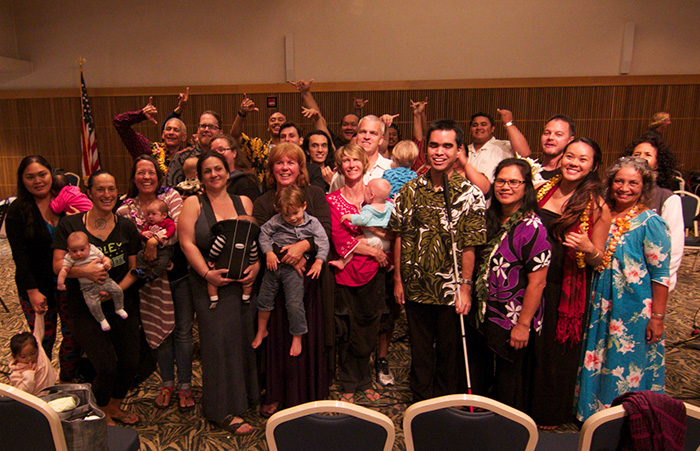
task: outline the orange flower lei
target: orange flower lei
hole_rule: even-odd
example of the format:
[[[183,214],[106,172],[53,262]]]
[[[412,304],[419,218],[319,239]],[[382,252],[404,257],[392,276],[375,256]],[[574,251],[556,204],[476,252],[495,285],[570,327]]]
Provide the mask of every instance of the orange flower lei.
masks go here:
[[[612,257],[619,243],[621,236],[629,230],[630,226],[630,220],[639,213],[640,208],[638,204],[635,204],[623,218],[617,218],[613,220],[614,223],[617,227],[609,239],[603,259],[602,263],[595,269],[599,272],[601,272],[607,268],[612,261]]]

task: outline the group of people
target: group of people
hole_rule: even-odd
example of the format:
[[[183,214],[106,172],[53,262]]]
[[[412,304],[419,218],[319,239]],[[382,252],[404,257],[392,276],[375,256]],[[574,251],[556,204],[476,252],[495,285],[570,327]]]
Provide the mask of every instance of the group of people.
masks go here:
[[[548,119],[541,137],[542,168],[526,158],[532,153],[509,110],[497,110],[509,140],[495,140],[495,121],[488,113],[476,113],[469,122],[471,145],[457,122],[445,118],[428,124],[425,101],[413,102],[413,140],[401,141],[391,115],[345,115],[338,135],[331,133],[306,81],[298,81],[305,115],[315,128],[306,135],[278,111],[268,118],[268,139],[247,136],[242,130],[246,116],[259,110],[245,95],[228,136],[216,111],[202,112],[189,148],[186,126],[179,118],[190,93],[181,93],[177,107],[162,124],[161,141],[152,143],[132,127],[145,119],[157,124],[157,109],[152,105],[114,117],[115,126],[134,162],[125,199],[119,199],[115,177],[102,169],[87,179],[88,205],[55,212],[48,205],[65,190],[53,182],[60,177],[40,155],[24,157],[17,171],[17,198],[7,214],[7,232],[17,269],[17,285],[22,308],[34,333],[12,346],[17,375],[50,360],[58,317],[62,321],[59,381],[72,381],[81,351],[96,369],[93,390],[109,421],[135,425],[140,419],[120,406],[138,371],[142,337],[156,356],[162,384],[154,406],[167,409],[176,390],[179,410],[192,410],[192,326],[197,319],[202,361],[202,409],[206,418],[238,436],[254,430],[242,416],[252,403],[260,402],[262,416],[308,401],[327,398],[333,379],[340,387],[342,401],[376,404],[382,396],[373,388],[372,355],[380,385],[394,384],[387,357],[393,324],[403,305],[408,322],[411,356],[410,387],[415,401],[466,390],[465,368],[469,368],[474,392],[494,397],[528,413],[543,427],[555,427],[576,417],[583,420],[628,390],[664,391],[663,328],[666,301],[682,256],[682,243],[666,223],[678,222],[680,200],[668,190],[674,157],[657,131],[643,136],[599,179],[602,151],[592,139],[577,137],[573,120],[560,114]],[[58,378],[44,368],[39,382],[23,386],[38,391]],[[470,358],[465,363],[460,342],[461,321]],[[221,262],[219,253],[236,262],[240,272]],[[367,101],[355,100],[359,111]]]

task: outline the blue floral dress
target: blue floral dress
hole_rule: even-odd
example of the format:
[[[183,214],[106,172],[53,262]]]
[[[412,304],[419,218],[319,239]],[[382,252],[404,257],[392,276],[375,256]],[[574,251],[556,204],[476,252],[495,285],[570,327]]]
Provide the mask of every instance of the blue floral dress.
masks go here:
[[[586,333],[578,382],[577,416],[580,421],[584,421],[593,414],[608,407],[616,397],[629,391],[640,391],[649,390],[660,393],[664,392],[665,379],[664,364],[664,339],[652,344],[647,343],[645,335],[647,325],[651,317],[652,295],[652,282],[669,286],[670,239],[667,223],[651,210],[646,210],[630,220],[629,230],[623,234],[608,266],[602,273],[596,273],[593,283],[593,304]],[[618,228],[613,221],[608,240]]]

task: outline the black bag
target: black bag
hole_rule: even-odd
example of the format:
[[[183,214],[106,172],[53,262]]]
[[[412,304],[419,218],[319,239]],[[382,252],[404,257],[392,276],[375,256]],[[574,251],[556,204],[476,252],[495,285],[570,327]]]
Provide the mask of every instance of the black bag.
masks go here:
[[[90,384],[64,384],[48,387],[41,392],[48,393],[48,396],[38,396],[45,400],[56,399],[62,396],[76,395],[79,400],[78,406],[70,411],[59,413],[66,442],[69,451],[108,451],[107,432],[107,422],[104,414],[97,405]],[[85,420],[87,416],[97,416],[97,419]]]
[[[211,232],[213,239],[210,248],[216,237],[222,235],[226,237],[225,245],[215,261],[215,269],[227,269],[228,273],[223,276],[235,280],[243,279],[245,270],[250,264],[251,251],[259,234],[260,229],[255,223],[242,219],[236,219],[217,221],[208,198],[205,194],[200,196],[202,210],[211,226]],[[235,208],[238,215],[247,215],[239,196],[231,196]]]

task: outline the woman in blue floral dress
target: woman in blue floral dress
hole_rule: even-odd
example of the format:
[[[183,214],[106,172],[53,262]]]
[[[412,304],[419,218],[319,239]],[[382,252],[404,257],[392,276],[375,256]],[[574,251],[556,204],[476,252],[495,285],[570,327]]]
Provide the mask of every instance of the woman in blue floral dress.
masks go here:
[[[616,397],[627,392],[649,390],[662,394],[665,386],[663,324],[669,284],[670,242],[668,227],[664,220],[646,206],[654,183],[653,172],[644,159],[623,156],[607,171],[606,196],[612,211],[613,219],[603,259],[593,282],[593,305],[584,342],[584,349],[578,383],[577,418],[583,422],[593,414],[608,407]]]
[[[547,239],[547,233],[537,214],[536,194],[533,185],[530,165],[523,159],[510,158],[500,162],[494,172],[495,178],[492,189],[494,197],[487,213],[488,241],[482,255],[483,259],[476,284],[478,304],[475,314],[476,320],[488,346],[495,354],[494,397],[500,401],[522,410],[528,405],[527,392],[528,380],[526,368],[527,360],[533,355],[530,351],[531,335],[539,332],[542,326],[542,296],[551,255],[551,247]]]

